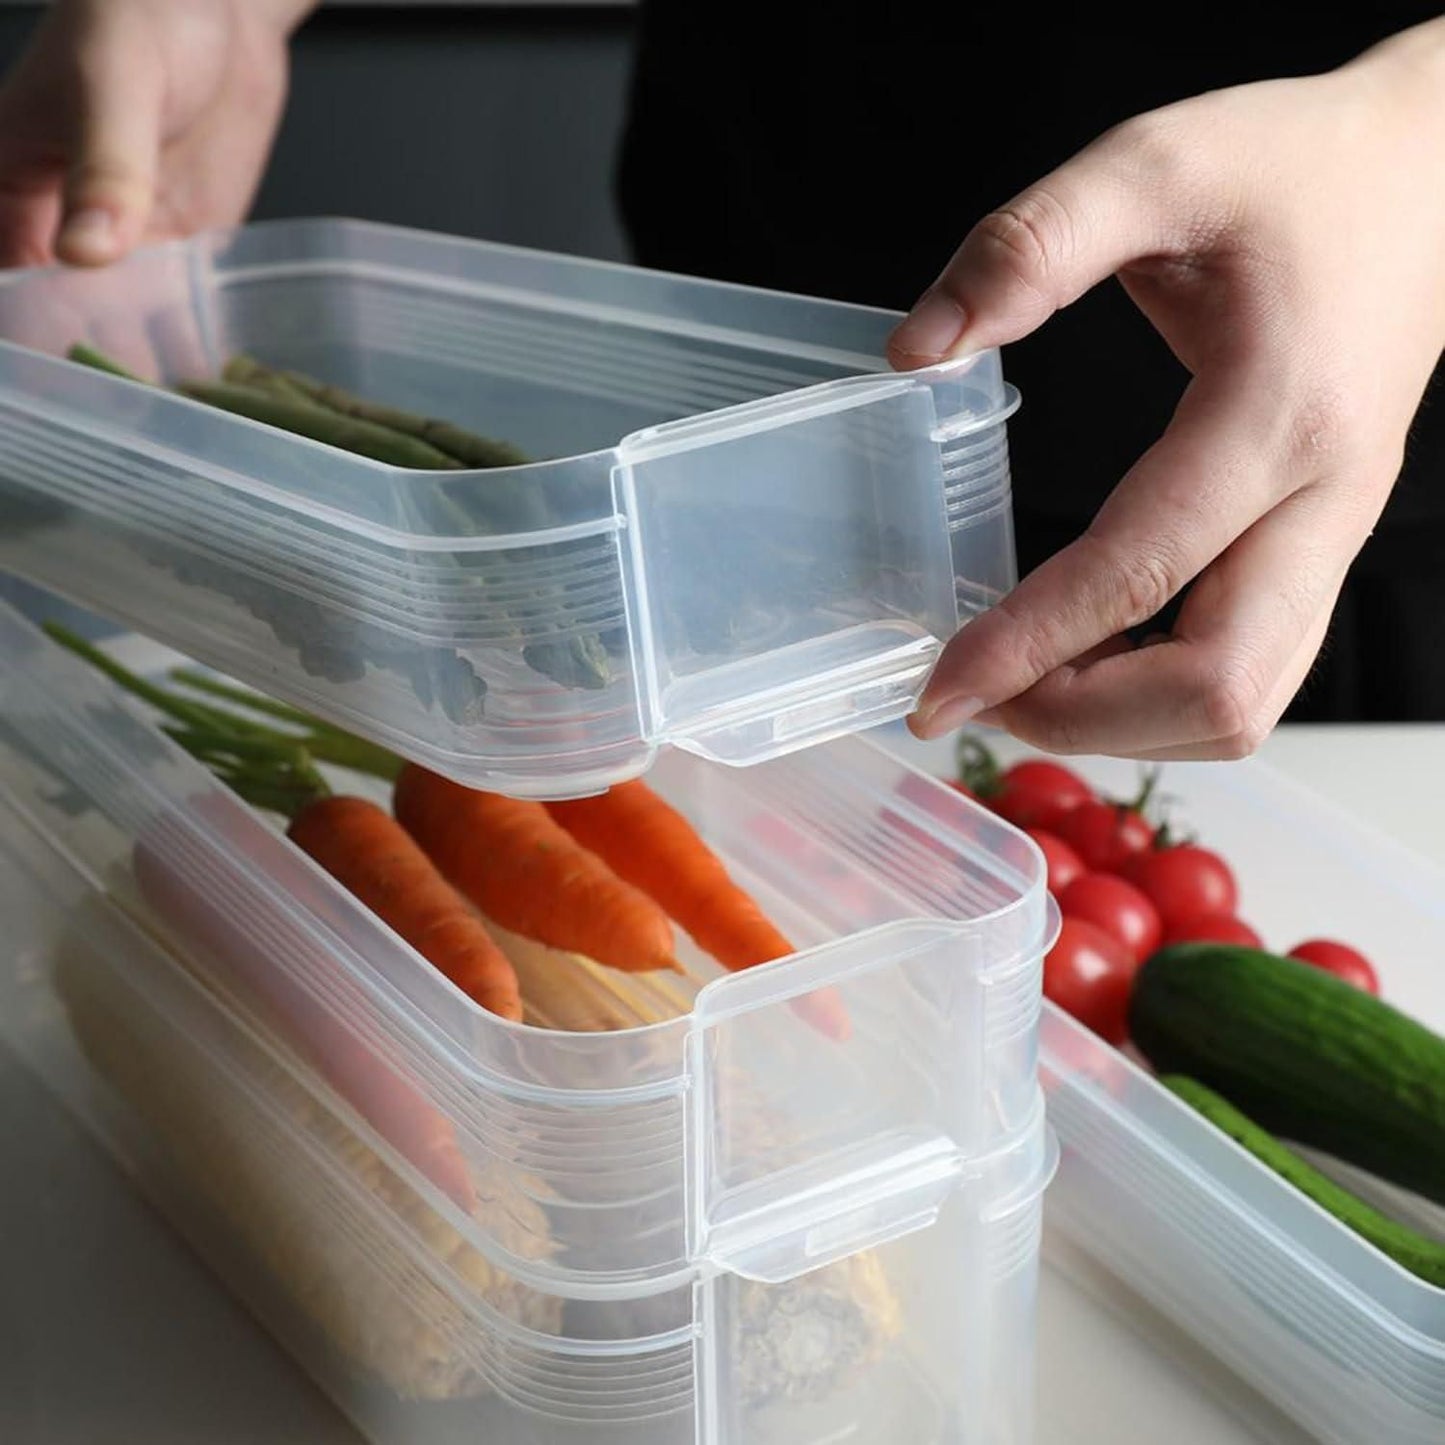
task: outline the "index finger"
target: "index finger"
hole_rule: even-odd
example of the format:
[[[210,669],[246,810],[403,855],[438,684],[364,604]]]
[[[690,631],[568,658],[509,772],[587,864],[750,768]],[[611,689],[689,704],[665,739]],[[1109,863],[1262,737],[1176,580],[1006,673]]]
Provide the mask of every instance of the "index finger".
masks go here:
[[[1288,408],[1280,408],[1277,390],[1257,384],[1254,367],[1194,379],[1164,435],[1125,476],[1084,535],[1041,565],[994,607],[968,624],[947,646],[930,679],[911,725],[920,737],[941,736],[986,709],[1008,702],[1060,667],[1115,636],[1150,619],[1241,534],[1298,486],[1291,450]]]

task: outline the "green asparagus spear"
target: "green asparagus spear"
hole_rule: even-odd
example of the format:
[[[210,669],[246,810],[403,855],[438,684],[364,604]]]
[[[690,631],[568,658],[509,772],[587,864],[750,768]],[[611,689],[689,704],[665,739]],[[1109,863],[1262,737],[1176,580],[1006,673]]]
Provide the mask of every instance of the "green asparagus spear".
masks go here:
[[[184,381],[176,388],[188,397],[311,439],[397,466],[426,470],[460,470],[462,464],[421,440],[401,434],[373,422],[334,414],[314,405],[250,387],[228,382]]]
[[[141,384],[145,384],[142,378],[98,349],[85,343],[77,343],[68,348],[67,357],[71,361]]]
[[[400,439],[403,446],[407,438],[447,455],[454,467],[469,469],[520,464],[528,459],[516,448],[465,432],[449,423],[425,418],[364,399],[296,372],[281,372],[246,354],[232,356],[223,370],[223,380],[291,402],[310,405],[328,416],[382,428]],[[489,488],[479,500],[494,514],[485,518],[485,532],[540,530],[551,524],[544,501],[535,485]],[[475,534],[478,518],[471,508],[464,510],[453,504],[459,533]],[[504,460],[478,461],[483,454],[500,458],[505,453]],[[454,448],[443,444],[444,440],[455,440]]]
[[[246,355],[236,355],[226,364],[226,380],[266,389],[276,396],[300,396],[354,420],[361,419],[435,446],[469,467],[494,467],[524,463],[528,458],[517,448],[466,431],[448,422],[424,417],[360,398],[342,389],[292,371],[280,372]],[[582,635],[532,640],[523,647],[523,658],[533,670],[565,686],[594,690],[606,687],[611,679],[611,663],[605,647],[595,632]],[[551,524],[543,496],[535,486],[510,488],[505,495],[494,490],[485,498],[494,508],[508,515],[494,520],[516,531],[540,530]],[[556,603],[540,592],[534,598],[547,611]]]
[[[448,421],[427,417],[360,397],[341,388],[293,371],[275,372],[247,357],[236,359],[243,371],[253,374],[266,373],[320,405],[343,415],[373,423],[426,442],[469,468],[493,468],[526,464],[530,458],[511,444],[473,433]]]
[[[338,388],[292,373],[283,373],[242,355],[227,363],[224,382],[184,382],[176,389],[193,399],[393,465],[422,470],[448,470],[515,465],[528,460],[518,449],[468,432],[456,426],[366,401]],[[521,653],[530,667],[564,686],[597,689],[611,681],[611,664],[605,647],[594,632],[581,635],[537,638],[524,644]],[[488,500],[506,513],[505,527],[516,531],[539,530],[550,524],[545,504],[534,487],[488,493]],[[92,346],[77,342],[68,353],[71,360],[136,381],[142,380]],[[524,616],[512,619],[525,636],[527,602],[536,601],[544,612],[555,606],[547,587],[519,600]],[[330,677],[341,664],[328,657],[312,659],[311,669]],[[484,690],[485,684],[467,667],[473,693]],[[467,530],[473,530],[475,518],[458,519]],[[489,569],[507,565],[499,558]],[[468,701],[461,711],[468,713],[474,704]],[[502,607],[500,615],[510,615],[512,608]],[[446,708],[450,717],[459,705]]]
[[[290,382],[279,372],[265,366],[246,355],[238,354],[227,362],[222,373],[222,381],[263,391],[301,403],[315,404],[304,390]]]
[[[515,447],[464,430],[447,421],[429,418],[371,401],[298,372],[274,369],[248,355],[238,354],[228,362],[223,373],[225,380],[313,404],[337,415],[368,422],[404,436],[412,437],[445,453],[467,469],[488,469],[524,464],[530,459]],[[489,488],[475,498],[488,515],[488,532],[542,530],[553,522],[538,487],[528,484]],[[463,525],[472,532],[476,518],[469,509]]]

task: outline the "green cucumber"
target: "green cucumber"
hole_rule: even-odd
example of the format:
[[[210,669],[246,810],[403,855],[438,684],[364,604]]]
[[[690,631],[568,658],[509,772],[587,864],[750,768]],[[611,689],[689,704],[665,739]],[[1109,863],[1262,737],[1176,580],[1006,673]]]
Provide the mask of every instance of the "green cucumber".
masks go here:
[[[1414,1275],[1437,1287],[1445,1287],[1445,1243],[1424,1236],[1380,1213],[1310,1165],[1218,1095],[1194,1079],[1177,1075],[1164,1075],[1159,1082],[1280,1177]]]
[[[1305,963],[1238,946],[1200,942],[1172,945],[1151,956],[1136,975],[1129,1011],[1130,1037],[1157,1073],[1188,1075],[1216,1091],[1275,1136],[1318,1149],[1445,1204],[1445,1040],[1379,999]]]

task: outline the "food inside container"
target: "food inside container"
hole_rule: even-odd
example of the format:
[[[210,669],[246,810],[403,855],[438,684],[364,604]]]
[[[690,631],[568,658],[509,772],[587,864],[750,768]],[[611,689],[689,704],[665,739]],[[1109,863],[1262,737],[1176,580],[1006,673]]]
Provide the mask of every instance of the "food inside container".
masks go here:
[[[39,271],[18,275],[0,298],[0,566],[459,781],[521,796],[574,797],[643,773],[670,747],[741,765],[800,749],[909,711],[944,640],[1014,580],[1005,422],[1017,404],[994,351],[903,376],[886,368],[889,313],[351,222],[295,220],[145,249],[103,272]]]
[[[1445,888],[1438,869],[1261,764],[1168,764],[1152,779],[1134,762],[1046,758],[990,737],[996,761],[969,747],[963,778],[944,759],[938,767],[1042,842],[1066,921],[1061,946],[1046,962],[1040,1069],[1064,1154],[1049,1206],[1056,1262],[1133,1308],[1142,1303],[1214,1354],[1312,1435],[1333,1445],[1428,1445],[1445,1433],[1445,1210],[1438,1197],[1445,996],[1436,985],[1445,932]],[[1153,904],[1163,936],[1141,958],[1127,947],[1125,913],[1097,908],[1105,890],[1082,891],[1092,915],[1076,914],[1078,879],[1107,873]],[[1079,923],[1111,935],[1093,950],[1079,947]]]
[[[0,776],[20,812],[4,813],[7,860],[43,836],[89,884],[58,920],[14,1023],[33,1014],[79,1044],[104,1135],[207,1255],[233,1256],[230,1280],[375,1438],[447,1442],[493,1427],[523,1441],[574,1441],[590,1429],[651,1442],[826,1437],[851,1418],[873,1439],[907,1419],[923,1439],[1027,1438],[1028,1355],[1040,1188],[1049,1166],[1029,1048],[1047,920],[1038,859],[1015,835],[863,743],[736,776],[680,758],[655,780],[694,856],[704,847],[750,907],[748,937],[778,940],[779,958],[711,954],[673,918],[688,900],[653,883],[673,947],[664,967],[630,969],[500,926],[473,908],[516,975],[522,1020],[499,1018],[385,928],[284,836],[294,788],[321,771],[330,794],[387,806],[397,761],[208,672],[115,664],[146,649],[118,645],[91,657],[147,698],[144,720],[104,679],[9,623]],[[526,807],[583,835],[607,800]],[[300,757],[313,734],[332,759]]]

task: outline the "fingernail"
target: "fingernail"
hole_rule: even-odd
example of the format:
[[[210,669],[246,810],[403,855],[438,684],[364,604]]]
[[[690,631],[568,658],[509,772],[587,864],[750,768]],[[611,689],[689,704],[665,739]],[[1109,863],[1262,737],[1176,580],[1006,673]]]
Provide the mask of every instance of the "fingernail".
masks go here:
[[[950,352],[963,334],[966,318],[964,311],[957,303],[941,291],[929,290],[917,303],[908,317],[896,328],[888,343],[890,351],[926,361],[938,361]]]
[[[961,728],[984,710],[984,701],[975,697],[951,697],[943,700],[930,708],[921,708],[910,720],[910,727],[917,737],[927,739],[937,738]]]
[[[65,221],[59,239],[60,245],[70,251],[98,257],[108,256],[114,244],[115,226],[113,218],[109,212],[96,208],[80,210]]]

